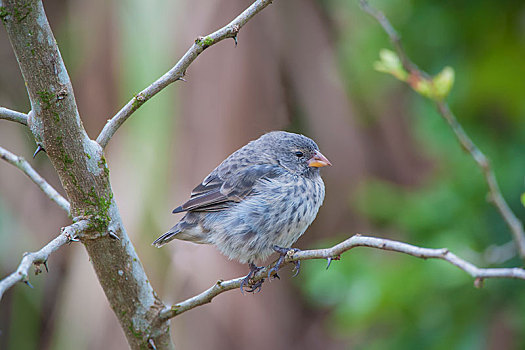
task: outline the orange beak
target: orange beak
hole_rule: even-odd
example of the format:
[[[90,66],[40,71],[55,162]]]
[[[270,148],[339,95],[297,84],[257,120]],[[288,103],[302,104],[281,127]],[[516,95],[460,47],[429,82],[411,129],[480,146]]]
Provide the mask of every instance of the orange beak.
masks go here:
[[[332,165],[330,161],[322,154],[318,151],[316,151],[313,157],[308,160],[308,165],[311,167],[317,167],[317,168],[321,167],[330,166]]]

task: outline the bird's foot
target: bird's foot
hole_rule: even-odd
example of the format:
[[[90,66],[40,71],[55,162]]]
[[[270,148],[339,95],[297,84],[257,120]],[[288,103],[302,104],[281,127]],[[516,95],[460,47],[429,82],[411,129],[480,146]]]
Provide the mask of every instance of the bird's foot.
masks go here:
[[[269,280],[273,274],[273,278],[281,279],[277,273],[283,263],[288,255],[292,256],[292,255],[300,250],[296,248],[285,248],[277,246],[272,247],[276,252],[280,254],[279,258],[274,266],[269,270],[268,275]],[[300,268],[300,261],[298,260],[293,262],[295,266],[294,268],[296,271],[293,277],[295,277],[299,274]]]
[[[244,289],[245,285],[247,285],[249,289],[246,289],[246,292],[253,293],[259,292],[261,290],[263,282],[264,282],[264,278],[256,282],[253,282],[252,279],[258,271],[259,271],[264,268],[263,267],[259,267],[252,263],[249,263],[250,271],[248,275],[241,281],[240,288],[242,294],[244,294]]]

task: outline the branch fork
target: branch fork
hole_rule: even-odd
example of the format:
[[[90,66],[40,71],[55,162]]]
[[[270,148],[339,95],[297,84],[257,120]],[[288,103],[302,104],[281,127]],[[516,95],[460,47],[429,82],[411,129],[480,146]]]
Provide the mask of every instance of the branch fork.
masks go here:
[[[28,125],[28,115],[17,111],[12,110],[2,107],[0,107],[0,119],[3,119],[19,123],[23,125]]]
[[[61,233],[59,235],[38,251],[24,253],[20,264],[15,272],[0,281],[0,299],[1,299],[5,291],[14,285],[18,282],[23,282],[30,286],[28,275],[29,269],[35,264],[35,274],[37,275],[42,271],[39,265],[44,265],[47,272],[47,261],[51,253],[67,243],[73,242],[78,235],[88,229],[89,225],[89,221],[85,220],[81,220],[61,229]]]
[[[0,148],[0,158],[17,167],[35,183],[45,195],[46,195],[53,201],[61,208],[69,214],[70,212],[70,203],[62,196],[39,174],[34,169],[24,158],[16,155],[1,147]]]

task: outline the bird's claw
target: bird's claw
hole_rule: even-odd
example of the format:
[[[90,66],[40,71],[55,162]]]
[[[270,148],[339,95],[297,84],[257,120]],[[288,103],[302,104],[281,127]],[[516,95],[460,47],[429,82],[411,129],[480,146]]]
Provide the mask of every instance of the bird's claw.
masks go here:
[[[245,291],[249,293],[256,293],[261,291],[262,285],[264,281],[264,279],[262,279],[253,284],[249,284],[249,289],[246,289]],[[241,293],[244,294],[244,287],[242,286],[246,283],[245,278],[241,284]],[[250,283],[250,281],[246,282],[249,283]]]
[[[272,278],[274,279],[280,279],[280,277],[277,272],[280,268],[281,263],[279,258],[279,260],[273,267],[269,269],[268,274],[268,278],[271,282]]]
[[[294,270],[296,271],[292,277],[296,277],[299,274],[300,270],[301,263],[300,260],[298,260],[293,262],[295,265]]]
[[[269,269],[268,274],[268,278],[271,282],[272,272],[274,277],[275,278],[280,279],[280,278],[277,273],[281,266],[285,258],[286,254],[281,254],[275,265],[271,268]]]
[[[272,247],[276,252],[280,254],[279,258],[274,266],[269,270],[268,275],[269,280],[273,273],[274,278],[276,278],[280,279],[278,275],[277,276],[277,271],[278,271],[288,255],[293,256],[293,254],[301,250],[294,248],[285,248],[277,246]],[[300,269],[300,262],[298,259],[297,261],[293,261],[293,262],[295,266],[294,268],[296,272],[292,277],[296,277],[299,273]]]
[[[264,281],[264,278],[256,282],[253,282],[252,279],[258,271],[259,271],[264,268],[263,267],[259,267],[252,263],[249,264],[250,270],[250,271],[246,277],[241,281],[240,288],[242,294],[244,294],[244,288],[246,284],[250,288],[245,290],[247,291],[245,292],[253,293],[260,292],[262,285]]]

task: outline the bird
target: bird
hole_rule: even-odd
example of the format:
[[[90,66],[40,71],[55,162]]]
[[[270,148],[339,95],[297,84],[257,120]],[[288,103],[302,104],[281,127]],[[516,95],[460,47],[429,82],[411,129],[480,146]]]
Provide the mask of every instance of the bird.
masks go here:
[[[245,285],[249,286],[248,292],[260,291],[264,278],[255,283],[251,280],[262,267],[256,265],[256,261],[263,261],[275,252],[280,254],[279,259],[267,276],[279,277],[277,273],[291,247],[313,222],[325,198],[325,186],[320,174],[320,168],[332,165],[313,140],[303,135],[284,131],[273,131],[265,134],[247,144],[230,155],[196,186],[185,203],[174,209],[173,213],[185,213],[181,220],[167,232],[154,241],[153,245],[159,248],[174,239],[214,245],[222,254],[241,263],[248,263],[250,271],[240,284],[241,293]],[[299,261],[296,261],[296,275],[299,271]]]

